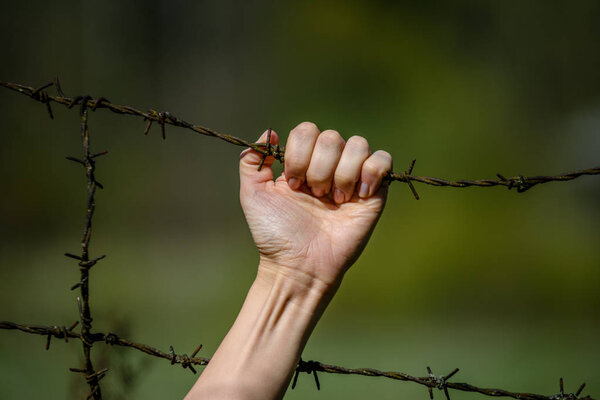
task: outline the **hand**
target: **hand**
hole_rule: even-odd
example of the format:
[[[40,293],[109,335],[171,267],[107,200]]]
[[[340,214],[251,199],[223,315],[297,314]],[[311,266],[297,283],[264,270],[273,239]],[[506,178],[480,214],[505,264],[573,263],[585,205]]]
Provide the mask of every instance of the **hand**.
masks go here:
[[[384,207],[389,184],[382,179],[392,167],[392,157],[385,151],[370,152],[368,143],[363,137],[353,136],[346,143],[337,131],[329,130],[320,132],[314,123],[303,122],[291,131],[285,150],[285,172],[273,182],[272,157],[267,158],[261,171],[256,170],[263,155],[251,149],[244,150],[240,157],[240,200],[255,243],[260,251],[259,271],[268,275],[284,275],[307,286],[319,281],[327,287],[337,287],[346,271],[356,260],[364,248]],[[277,134],[272,131],[271,144],[280,143]],[[258,142],[265,143],[267,135],[265,131]]]
[[[302,123],[290,133],[285,154],[285,173],[273,182],[272,156],[267,158],[261,171],[257,170],[263,155],[251,149],[243,151],[240,158],[240,200],[260,255],[258,274],[233,325],[186,399],[282,399],[306,341],[340,283],[344,273],[360,255],[383,209],[387,193],[387,183],[382,184],[383,178],[392,166],[391,155],[380,150],[371,155],[366,139],[354,136],[345,142],[337,132],[329,130],[321,133],[313,123]],[[280,138],[273,132],[270,143],[277,144]],[[267,136],[266,132],[258,141],[264,143]]]

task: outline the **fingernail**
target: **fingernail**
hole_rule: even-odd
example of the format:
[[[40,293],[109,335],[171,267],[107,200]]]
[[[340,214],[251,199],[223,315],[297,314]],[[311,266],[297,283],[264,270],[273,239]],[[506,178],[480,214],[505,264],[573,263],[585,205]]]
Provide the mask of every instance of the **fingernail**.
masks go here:
[[[296,178],[292,178],[288,179],[288,184],[290,188],[295,190],[296,188],[297,190],[300,185],[300,180]]]
[[[362,182],[360,186],[359,195],[359,197],[363,198],[368,196],[369,190],[369,185],[367,184],[368,183]]]
[[[343,193],[340,189],[336,188],[334,194],[334,201],[337,203],[343,203],[345,198]]]

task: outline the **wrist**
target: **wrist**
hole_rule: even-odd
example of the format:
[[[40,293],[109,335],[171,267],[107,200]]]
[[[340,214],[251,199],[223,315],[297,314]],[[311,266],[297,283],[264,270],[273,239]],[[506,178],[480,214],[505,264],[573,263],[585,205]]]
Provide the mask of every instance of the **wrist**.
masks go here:
[[[333,287],[320,281],[289,272],[285,268],[261,261],[256,278],[249,291],[237,319],[198,381],[189,398],[234,399],[269,399],[282,398],[299,357],[313,329],[335,291]],[[265,393],[272,393],[278,395],[265,397]]]
[[[270,291],[274,290],[285,294],[291,302],[299,306],[306,311],[320,315],[336,292],[341,282],[341,277],[335,281],[326,281],[317,277],[300,270],[266,260],[261,259],[259,264],[254,286],[258,286],[259,290]]]

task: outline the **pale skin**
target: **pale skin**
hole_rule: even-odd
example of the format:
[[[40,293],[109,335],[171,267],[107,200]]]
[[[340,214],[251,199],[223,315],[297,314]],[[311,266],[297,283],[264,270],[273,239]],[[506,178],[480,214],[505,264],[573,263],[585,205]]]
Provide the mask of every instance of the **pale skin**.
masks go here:
[[[384,150],[371,153],[367,140],[356,135],[345,141],[338,132],[331,130],[320,131],[315,124],[304,121],[291,131],[286,145],[284,173],[275,180],[272,169],[273,157],[267,158],[261,171],[256,170],[263,156],[251,149],[244,150],[240,157],[240,201],[260,256],[257,274],[237,318],[208,365],[185,399],[262,400],[281,399],[284,395],[302,351],[314,327],[339,287],[345,273],[357,259],[364,248],[385,205],[388,187],[383,178],[392,168],[392,157]],[[271,136],[272,145],[280,142],[274,131]],[[266,132],[257,141],[266,143]]]

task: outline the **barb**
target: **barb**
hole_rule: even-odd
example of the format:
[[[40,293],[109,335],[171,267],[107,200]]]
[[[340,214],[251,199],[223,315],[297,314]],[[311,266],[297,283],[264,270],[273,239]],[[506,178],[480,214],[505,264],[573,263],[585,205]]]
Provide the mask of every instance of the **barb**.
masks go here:
[[[565,394],[564,389],[564,384],[563,379],[564,378],[560,377],[559,382],[559,386],[560,392],[557,394],[553,396],[550,397],[557,400],[576,400],[580,397],[578,397],[585,387],[586,385],[584,382],[575,393],[569,393]]]
[[[47,336],[45,349],[48,350],[50,346],[50,342],[52,337],[63,339],[68,343],[68,338],[80,338],[80,334],[73,332],[73,330],[78,323],[77,321],[67,329],[63,326],[55,326],[51,327],[40,325],[22,325],[7,321],[0,321],[0,329],[13,330],[18,330],[27,333]]]
[[[319,363],[311,360],[307,362],[303,361],[301,357],[297,366],[295,372],[292,385],[292,391],[296,386],[298,377],[300,372],[305,372],[309,374],[313,373],[317,390],[320,390],[320,384],[317,373],[319,365]]]
[[[195,375],[196,371],[191,365],[206,366],[210,360],[209,358],[195,357],[202,347],[200,344],[189,357],[187,354],[176,354],[172,346],[170,346],[170,352],[166,353],[158,349],[151,346],[139,343],[133,342],[127,339],[121,338],[114,333],[110,333],[106,334],[102,333],[96,333],[92,336],[95,342],[103,342],[110,345],[114,345],[132,348],[152,356],[162,358],[170,361],[171,365],[180,364],[184,369],[189,368]]]
[[[105,97],[100,97],[95,100],[88,96],[84,97],[80,96],[73,98],[65,97],[56,78],[55,83],[59,96],[49,95],[42,90],[53,84],[47,85],[37,89],[26,85],[7,82],[0,82],[0,86],[13,90],[45,104],[50,108],[50,102],[54,102],[70,108],[79,102],[93,110],[104,108],[116,113],[140,117],[148,122],[143,133],[147,135],[153,122],[160,123],[163,140],[166,138],[164,125],[169,125],[181,127],[202,135],[215,137],[234,145],[252,148],[263,155],[261,166],[267,156],[272,156],[280,162],[284,161],[285,147],[277,145],[273,148],[270,143],[258,143],[250,142],[240,138],[215,131],[180,119],[167,112],[158,112],[152,109],[148,112],[144,112],[133,107],[110,103]],[[539,176],[531,176],[527,177],[520,175],[506,178],[502,174],[497,174],[498,179],[462,180],[453,181],[434,177],[412,175],[413,161],[408,171],[398,174],[390,171],[385,180],[401,182],[408,184],[415,198],[420,199],[412,183],[414,182],[441,187],[465,188],[474,186],[481,187],[505,186],[509,189],[516,188],[518,193],[522,193],[539,184],[551,182],[562,182],[572,180],[585,175],[600,175],[600,166],[557,175]]]
[[[427,370],[429,377],[431,381],[439,390],[443,390],[447,400],[450,400],[447,381],[460,370],[457,368],[447,375],[443,376],[436,377],[429,366],[427,366]],[[434,398],[432,386],[428,386],[428,391],[431,400],[435,399]]]

